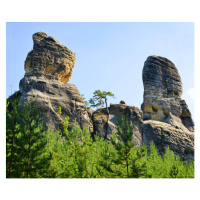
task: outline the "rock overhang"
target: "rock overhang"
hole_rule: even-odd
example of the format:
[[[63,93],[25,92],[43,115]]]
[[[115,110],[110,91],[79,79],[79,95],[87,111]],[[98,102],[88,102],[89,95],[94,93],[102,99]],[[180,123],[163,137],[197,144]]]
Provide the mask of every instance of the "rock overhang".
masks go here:
[[[59,41],[43,32],[38,32],[32,35],[34,45],[33,46],[33,50],[29,52],[25,61],[25,76],[30,76],[34,75],[41,76],[45,77],[47,79],[51,79],[60,80],[61,83],[66,83],[70,80],[74,66],[76,58],[75,57],[75,53],[74,53],[69,49],[60,43]]]

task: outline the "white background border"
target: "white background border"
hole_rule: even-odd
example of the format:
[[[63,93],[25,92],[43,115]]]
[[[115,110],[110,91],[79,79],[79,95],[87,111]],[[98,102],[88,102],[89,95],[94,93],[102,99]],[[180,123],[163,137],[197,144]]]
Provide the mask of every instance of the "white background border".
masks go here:
[[[166,1],[156,0],[143,0],[131,1],[125,0],[121,1],[117,0],[103,0],[99,1],[91,0],[51,1],[33,0],[35,1],[15,0],[10,0],[0,4],[0,74],[1,87],[0,110],[1,119],[0,148],[0,198],[7,200],[13,199],[17,200],[44,199],[110,199],[123,199],[127,198],[132,199],[157,199],[161,200],[170,199],[200,199],[200,192],[198,191],[200,187],[200,147],[199,149],[200,140],[199,131],[200,129],[198,121],[200,114],[200,82],[200,38],[199,40],[200,32],[200,16],[198,1],[196,0],[185,1],[171,0]],[[5,116],[6,84],[6,22],[77,22],[82,22],[173,22],[195,22],[195,116],[195,179],[101,179],[33,179],[29,180],[25,179],[5,179],[5,157],[6,153],[5,142],[6,123]]]

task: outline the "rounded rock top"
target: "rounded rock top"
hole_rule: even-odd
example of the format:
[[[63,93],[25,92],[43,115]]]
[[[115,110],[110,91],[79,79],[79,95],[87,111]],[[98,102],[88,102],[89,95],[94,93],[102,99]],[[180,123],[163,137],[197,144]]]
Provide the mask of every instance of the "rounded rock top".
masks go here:
[[[65,46],[63,45],[57,40],[51,36],[49,36],[44,32],[38,32],[32,35],[32,37],[34,45],[33,46],[33,50],[29,52],[25,61],[25,72],[26,70],[25,76],[42,76],[47,79],[51,79],[60,80],[60,82],[65,83],[69,82],[69,81],[71,77],[75,62],[76,58],[75,57],[75,53],[74,53],[69,49]]]

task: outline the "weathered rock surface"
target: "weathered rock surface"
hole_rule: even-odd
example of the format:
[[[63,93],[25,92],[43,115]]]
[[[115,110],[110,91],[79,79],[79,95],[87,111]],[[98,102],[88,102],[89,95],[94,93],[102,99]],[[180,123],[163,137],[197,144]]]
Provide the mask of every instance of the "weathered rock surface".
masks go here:
[[[175,128],[175,127],[167,123],[157,121],[153,120],[146,120],[148,121],[144,121],[143,130],[143,140],[144,144],[148,147],[150,147],[152,140],[160,152],[161,156],[169,145],[169,149],[173,150],[175,155],[180,157],[183,160],[190,160],[194,159],[194,133],[187,131],[184,130],[179,127]]]
[[[183,158],[190,159],[194,158],[194,123],[192,119],[191,114],[185,101],[181,99],[182,91],[182,84],[180,76],[174,64],[166,58],[158,56],[149,56],[145,62],[143,70],[144,98],[141,108],[143,111],[143,120],[149,120],[144,122],[143,134],[144,143],[148,146],[151,141],[153,141],[159,149],[164,149],[168,144],[171,149],[175,149],[177,155]],[[184,153],[190,151],[189,155]],[[191,150],[186,150],[189,148]]]
[[[57,80],[49,80],[42,77],[38,77],[32,76],[30,77],[24,77],[20,82],[20,90],[22,94],[21,97],[22,102],[26,102],[27,97],[30,99],[32,95],[35,102],[36,101],[38,106],[40,107],[44,118],[47,124],[50,128],[57,129],[59,128],[62,129],[61,123],[65,116],[69,116],[70,118],[69,128],[72,128],[75,118],[82,128],[86,124],[90,128],[89,117],[84,102],[81,95],[75,85],[71,84],[64,83],[64,84]],[[60,116],[58,113],[58,109],[59,105],[62,109],[62,113]]]
[[[172,62],[165,58],[158,56],[149,56],[145,62],[143,70],[144,98],[142,109],[144,113],[144,119],[151,119],[160,121],[165,119],[165,118],[170,112],[177,116],[180,116],[182,111],[180,103],[182,92],[182,84],[180,76],[175,66]]]
[[[143,70],[143,74],[144,92],[144,98],[161,97],[169,98],[174,97],[172,98],[180,99],[183,90],[182,89],[182,84],[180,76],[175,66],[171,61],[166,58],[158,56],[149,56],[145,62]]]
[[[33,40],[34,44],[33,46],[33,50],[28,53],[25,63],[25,69],[26,73],[25,76],[32,75],[41,76],[48,79],[54,79],[59,80],[63,83],[65,83],[69,82],[74,66],[75,58],[75,54],[70,50],[66,47],[64,46],[58,41],[52,37],[43,32],[38,32],[33,35]]]
[[[33,35],[34,46],[32,51],[28,55],[25,62],[25,70],[26,72],[24,78],[20,82],[19,86],[20,88],[22,105],[26,102],[27,98],[31,98],[33,95],[33,100],[37,102],[37,105],[41,108],[43,115],[44,120],[45,120],[48,127],[55,129],[62,128],[61,121],[68,115],[70,119],[69,124],[69,128],[71,128],[75,120],[79,123],[82,128],[86,124],[92,133],[93,129],[93,125],[86,109],[85,104],[81,95],[79,91],[75,85],[67,83],[71,76],[74,65],[75,58],[75,54],[71,52],[68,48],[64,46],[52,37],[48,37],[46,33],[40,32]],[[58,113],[58,109],[59,105],[62,109],[62,113],[60,116]]]
[[[185,101],[181,99],[182,91],[182,84],[180,76],[175,66],[172,62],[165,58],[158,56],[149,56],[145,62],[143,70],[144,97],[143,103],[141,107],[143,111],[143,116],[144,120],[150,120],[148,119],[160,121],[166,122],[165,121],[170,113],[175,116],[179,117],[181,120],[186,121],[183,119],[187,118],[191,118],[191,114]],[[195,130],[192,122],[192,119],[188,120],[183,124],[191,131]]]
[[[110,104],[109,111],[108,130],[107,138],[110,139],[112,132],[116,130],[117,123],[121,118],[123,116],[128,116],[128,119],[130,123],[134,124],[133,133],[134,131],[134,140],[138,146],[142,145],[142,132],[143,122],[142,115],[142,111],[136,107],[132,106],[128,106],[127,104],[123,104],[119,103],[121,104]],[[104,109],[100,109],[94,112],[93,115],[94,133],[98,132],[99,133],[101,137],[105,137],[106,132],[107,128],[107,113],[105,107]]]

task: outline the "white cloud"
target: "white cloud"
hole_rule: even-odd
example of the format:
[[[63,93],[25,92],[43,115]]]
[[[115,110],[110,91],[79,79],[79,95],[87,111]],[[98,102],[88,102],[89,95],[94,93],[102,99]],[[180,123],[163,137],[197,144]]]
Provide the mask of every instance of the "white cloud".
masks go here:
[[[187,93],[188,95],[189,93],[189,95],[193,100],[195,97],[195,88],[192,88],[188,90]]]

